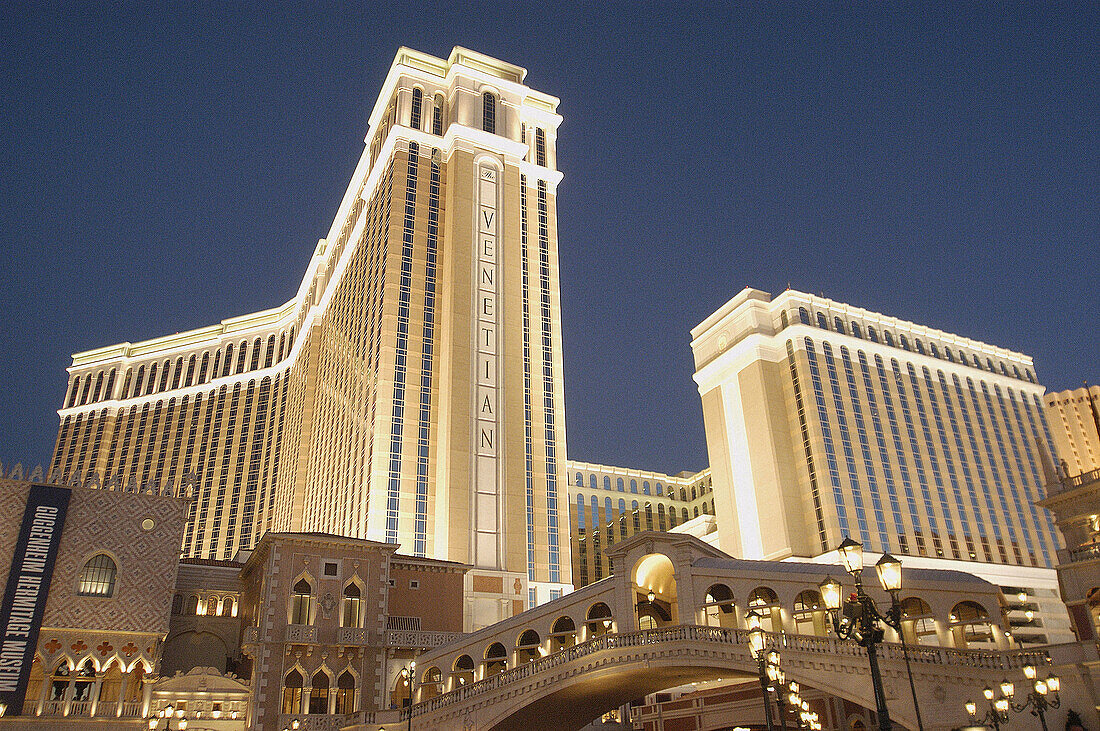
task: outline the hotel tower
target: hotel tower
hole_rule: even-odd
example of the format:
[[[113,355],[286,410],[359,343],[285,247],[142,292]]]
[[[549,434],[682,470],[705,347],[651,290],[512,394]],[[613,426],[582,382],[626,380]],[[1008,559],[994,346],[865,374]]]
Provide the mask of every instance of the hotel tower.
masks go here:
[[[197,492],[184,536],[183,555],[224,560],[252,547],[265,530],[325,532],[401,544],[403,552],[472,564],[467,580],[472,627],[496,621],[530,602],[557,595],[570,584],[568,523],[561,476],[565,442],[555,194],[562,176],[554,163],[558,100],[524,85],[526,70],[458,47],[444,59],[401,48],[369,118],[365,148],[327,236],[319,241],[296,296],[281,306],[196,330],[138,343],[122,343],[74,355],[51,472],[130,489],[180,480],[194,472]]]

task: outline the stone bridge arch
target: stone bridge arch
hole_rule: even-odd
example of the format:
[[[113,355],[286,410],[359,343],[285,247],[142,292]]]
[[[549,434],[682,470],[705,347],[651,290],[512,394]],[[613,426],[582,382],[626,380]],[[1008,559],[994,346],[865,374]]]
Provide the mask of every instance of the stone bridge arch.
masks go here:
[[[658,629],[605,635],[506,671],[498,675],[418,704],[413,710],[414,725],[431,728],[467,728],[529,731],[542,728],[579,728],[608,710],[658,690],[686,683],[720,679],[755,678],[756,665],[749,652],[746,631],[694,625],[677,625]],[[943,708],[949,719],[941,725],[929,721],[925,703],[926,728],[948,728],[959,723],[963,702],[1028,663],[1042,660],[1041,653],[1031,652],[963,651],[944,648],[909,648],[918,695]],[[875,707],[866,654],[857,644],[830,638],[774,634],[769,641],[781,652],[787,679],[869,708]],[[887,644],[880,647],[880,660],[893,719],[902,726],[916,727],[900,646]],[[352,728],[377,729],[369,724]]]

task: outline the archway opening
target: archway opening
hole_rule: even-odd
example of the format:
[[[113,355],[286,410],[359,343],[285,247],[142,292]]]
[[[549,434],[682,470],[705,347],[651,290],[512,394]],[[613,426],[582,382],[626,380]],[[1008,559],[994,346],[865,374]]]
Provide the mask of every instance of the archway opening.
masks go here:
[[[674,567],[670,559],[664,554],[655,553],[644,556],[635,563],[631,577],[635,600],[636,618],[640,629],[654,628],[678,622],[677,593]]]
[[[568,647],[576,645],[576,629],[575,624],[572,618],[568,616],[562,616],[557,619],[554,624],[550,635],[551,651],[555,652]]]
[[[706,626],[732,628],[736,628],[735,602],[732,590],[727,585],[718,583],[711,586],[707,591],[704,604],[704,617]]]

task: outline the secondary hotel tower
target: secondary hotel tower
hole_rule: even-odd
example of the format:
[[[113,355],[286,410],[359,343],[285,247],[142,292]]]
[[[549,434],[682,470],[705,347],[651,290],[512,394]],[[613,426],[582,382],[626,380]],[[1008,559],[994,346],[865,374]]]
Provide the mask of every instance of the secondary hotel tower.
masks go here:
[[[1050,429],[1029,356],[801,292],[787,291],[774,298],[759,290],[745,289],[692,331],[697,381],[701,395],[713,479],[720,548],[746,558],[814,557],[831,551],[848,535],[875,552],[1050,569],[1059,541],[1049,514],[1035,505],[1052,470]]]
[[[475,624],[496,620],[503,595],[518,601],[547,598],[570,583],[568,523],[558,477],[565,451],[555,194],[562,176],[554,167],[558,100],[524,85],[524,69],[457,47],[446,60],[401,48],[370,116],[365,148],[328,234],[320,240],[296,296],[280,307],[155,340],[115,345],[74,355],[51,471],[133,483],[176,481],[191,471],[198,476],[198,494],[184,535],[184,555],[225,560],[253,545],[264,531],[321,531],[401,544],[403,552],[473,564],[472,589],[487,600],[472,608]]]

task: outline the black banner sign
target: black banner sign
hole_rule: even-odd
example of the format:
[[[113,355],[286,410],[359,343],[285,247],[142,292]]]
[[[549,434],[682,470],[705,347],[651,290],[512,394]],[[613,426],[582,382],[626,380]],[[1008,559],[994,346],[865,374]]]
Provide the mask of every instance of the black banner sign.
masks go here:
[[[0,702],[6,706],[5,715],[20,715],[36,647],[71,492],[68,488],[34,484],[30,487],[20,534],[15,547],[7,583],[0,610]]]

